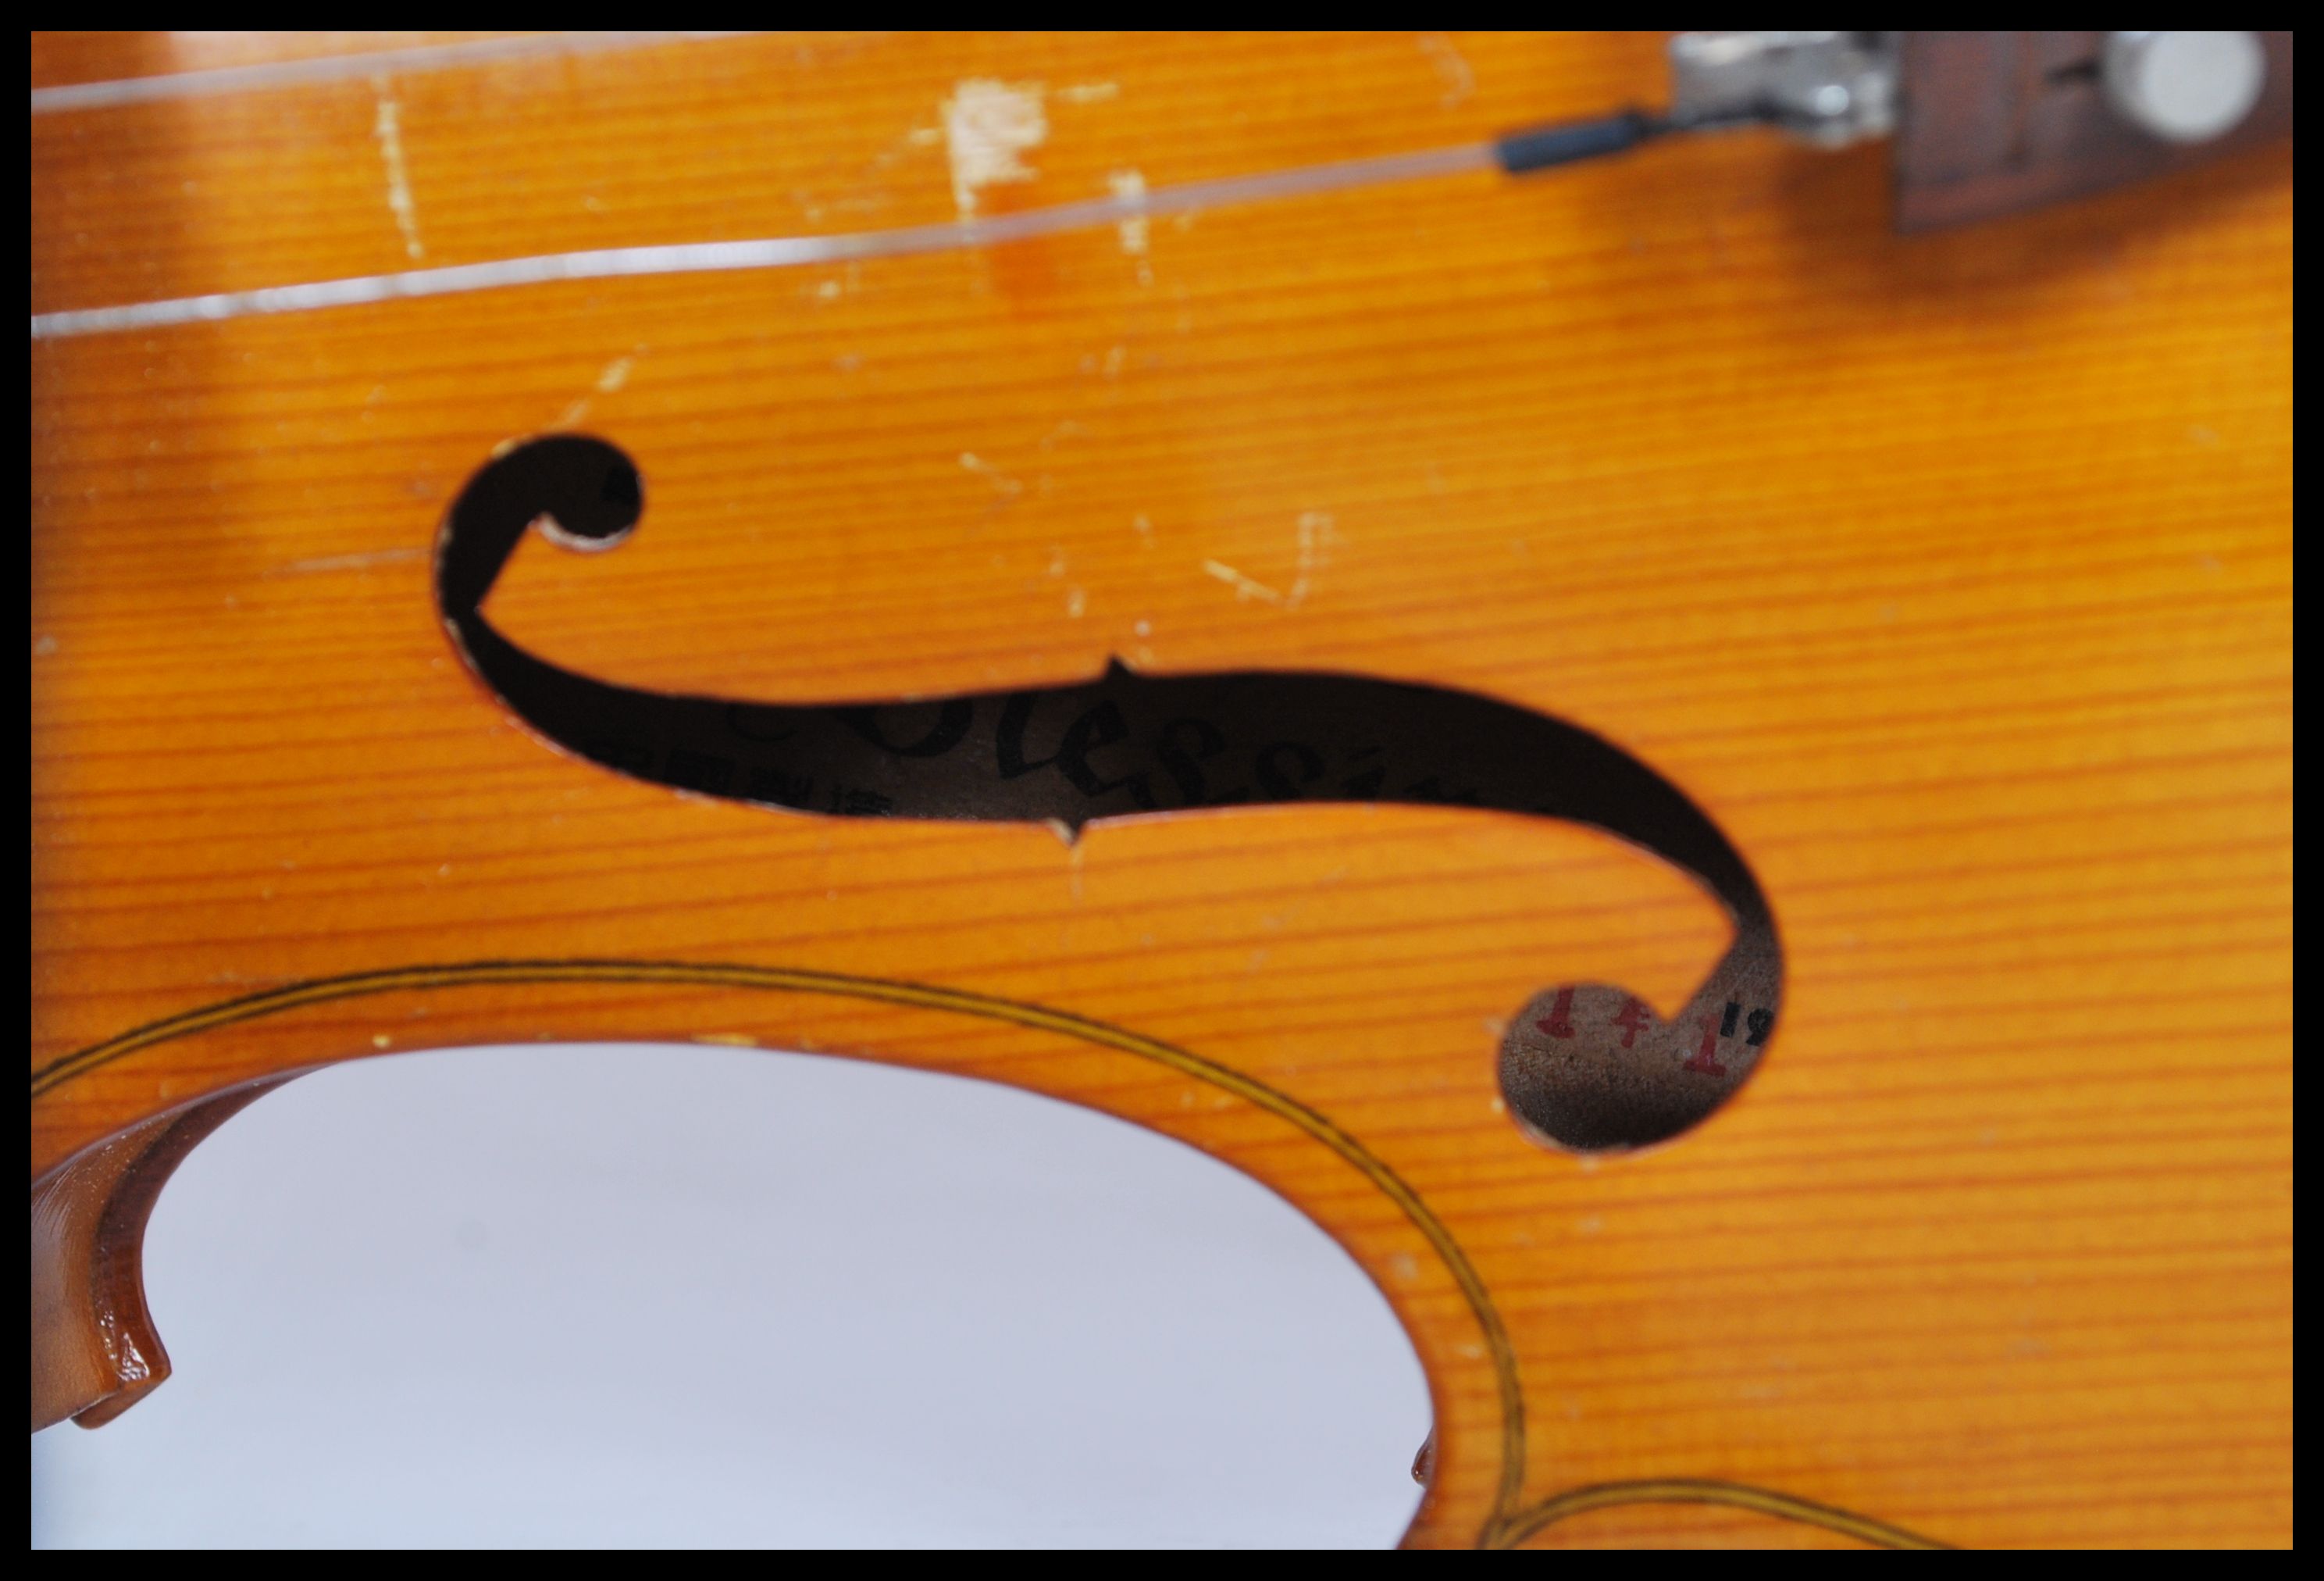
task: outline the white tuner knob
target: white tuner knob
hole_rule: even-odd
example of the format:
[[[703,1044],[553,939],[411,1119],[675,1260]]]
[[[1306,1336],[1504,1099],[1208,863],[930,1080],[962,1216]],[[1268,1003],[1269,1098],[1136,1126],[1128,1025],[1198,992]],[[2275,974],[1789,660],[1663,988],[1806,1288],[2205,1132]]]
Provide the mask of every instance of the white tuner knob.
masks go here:
[[[2118,32],[2107,34],[2100,75],[2108,101],[2119,114],[2151,134],[2172,143],[2200,143],[2221,136],[2244,120],[2258,99],[2265,74],[2265,56],[2258,34],[2248,32]]]

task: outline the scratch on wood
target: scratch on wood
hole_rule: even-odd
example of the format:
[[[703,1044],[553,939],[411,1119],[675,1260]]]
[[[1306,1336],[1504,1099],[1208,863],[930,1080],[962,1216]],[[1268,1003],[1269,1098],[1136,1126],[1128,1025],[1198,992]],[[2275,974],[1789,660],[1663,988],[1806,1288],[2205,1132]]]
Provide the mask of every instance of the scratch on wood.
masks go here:
[[[1317,510],[1302,513],[1296,524],[1296,577],[1286,603],[1293,608],[1304,601],[1311,587],[1314,575],[1328,563],[1330,548],[1338,541],[1333,515]]]
[[[1442,33],[1423,33],[1418,40],[1419,47],[1426,54],[1444,82],[1445,89],[1440,102],[1443,107],[1454,107],[1467,101],[1473,94],[1475,84],[1473,70],[1455,46]]]
[[[1061,102],[1079,106],[1106,102],[1118,98],[1120,90],[1118,84],[1111,81],[1068,85],[1056,90],[1054,97]]]
[[[383,72],[372,79],[377,100],[374,133],[380,147],[387,180],[387,201],[410,258],[416,261],[426,257],[418,229],[416,208],[407,174],[405,158],[400,133],[400,104],[390,95],[391,79]]]
[[[1137,260],[1139,284],[1149,286],[1153,283],[1152,269],[1148,258],[1150,236],[1150,221],[1146,216],[1140,215],[1118,221],[1117,228],[1122,252]],[[1126,199],[1142,199],[1148,191],[1148,185],[1141,172],[1136,170],[1112,171],[1108,178],[1112,195]]]
[[[1239,601],[1258,600],[1275,605],[1283,604],[1283,594],[1215,559],[1205,559],[1202,567],[1207,574],[1234,587]]]
[[[304,559],[277,568],[272,575],[302,575],[348,569],[368,569],[374,566],[410,562],[427,558],[428,550],[420,547],[408,547],[381,550]]]
[[[991,185],[1034,180],[1038,173],[1020,157],[1046,141],[1048,128],[1044,102],[1045,88],[1039,82],[1011,84],[987,78],[961,80],[941,107],[957,209],[964,218],[976,214],[981,190]]]
[[[1003,496],[1012,497],[1023,493],[1022,482],[1001,472],[972,452],[961,452],[958,462],[964,470],[984,478]]]
[[[576,400],[551,426],[557,429],[569,429],[579,423],[587,414],[596,394],[615,393],[624,387],[639,356],[645,349],[641,345],[631,354],[614,358],[601,372],[591,391]]]
[[[827,303],[854,293],[860,289],[862,273],[860,264],[851,262],[844,265],[837,275],[816,282],[810,289],[811,294],[819,301]]]
[[[1299,608],[1313,589],[1315,575],[1328,563],[1330,548],[1338,541],[1332,514],[1323,511],[1303,512],[1296,525],[1295,577],[1287,590],[1277,590],[1216,559],[1206,559],[1202,567],[1206,573],[1235,588],[1239,601],[1258,600],[1286,609]]]

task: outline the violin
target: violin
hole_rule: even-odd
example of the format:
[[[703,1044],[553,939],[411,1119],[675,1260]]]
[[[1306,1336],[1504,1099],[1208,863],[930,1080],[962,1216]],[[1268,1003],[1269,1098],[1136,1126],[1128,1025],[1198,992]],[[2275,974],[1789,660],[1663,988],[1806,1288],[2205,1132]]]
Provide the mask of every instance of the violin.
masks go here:
[[[32,143],[32,1427],[104,1424],[169,1375],[138,1266],[145,1220],[178,1162],[234,1114],[304,1070],[392,1053],[530,1041],[742,1042],[948,1072],[1035,1090],[1177,1137],[1274,1188],[1350,1250],[1410,1334],[1436,1410],[1408,1545],[2289,1543],[2292,1493],[2292,233],[2289,33],[1056,37],[34,35]]]

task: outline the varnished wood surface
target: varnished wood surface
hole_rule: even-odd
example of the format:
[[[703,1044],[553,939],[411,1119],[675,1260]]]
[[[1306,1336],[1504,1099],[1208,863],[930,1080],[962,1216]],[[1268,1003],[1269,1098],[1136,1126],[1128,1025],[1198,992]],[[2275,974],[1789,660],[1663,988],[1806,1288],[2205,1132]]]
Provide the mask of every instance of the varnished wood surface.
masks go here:
[[[291,63],[352,60],[394,51],[439,49],[529,35],[475,31],[392,32],[374,31],[128,32],[33,32],[30,36],[30,79],[34,89],[133,80],[151,84],[166,78]]]
[[[2291,1538],[2292,162],[2289,149],[1995,227],[1905,241],[1887,234],[1882,151],[1821,155],[1746,134],[1513,184],[1486,173],[859,266],[568,285],[32,345],[32,1037],[34,1179],[130,1124],[270,1073],[388,1050],[548,1038],[752,1040],[952,1069],[1036,1087],[1180,1135],[1277,1188],[1358,1255],[1410,1330],[1437,1399],[1439,1463],[1416,1543],[1840,1540],[1776,1509],[1639,1501],[1715,1484],[1768,1490],[1960,1544],[2282,1542]],[[574,248],[877,228],[957,213],[940,106],[967,79],[1041,86],[1048,134],[983,211],[1418,146],[1659,96],[1655,37],[1302,39],[759,38],[391,75],[32,118],[34,312]],[[631,782],[542,747],[461,668],[435,612],[428,553],[445,505],[500,443],[558,427],[602,433],[639,459],[650,503],[632,541],[593,558],[529,541],[493,595],[493,618],[532,650],[608,680],[773,699],[892,697],[1082,678],[1116,653],[1150,670],[1343,669],[1489,691],[1598,730],[1674,778],[1724,827],[1770,892],[1792,966],[1783,1027],[1759,1075],[1698,1132],[1637,1157],[1583,1161],[1536,1149],[1500,1113],[1492,1061],[1499,1022],[1553,981],[1627,982],[1670,1008],[1723,946],[1719,911],[1674,870],[1575,827],[1452,809],[1289,808],[1097,827],[1070,851],[1045,830],[799,818]],[[35,47],[35,84],[168,69],[152,40]],[[1603,1509],[1561,1495],[1637,1483]]]

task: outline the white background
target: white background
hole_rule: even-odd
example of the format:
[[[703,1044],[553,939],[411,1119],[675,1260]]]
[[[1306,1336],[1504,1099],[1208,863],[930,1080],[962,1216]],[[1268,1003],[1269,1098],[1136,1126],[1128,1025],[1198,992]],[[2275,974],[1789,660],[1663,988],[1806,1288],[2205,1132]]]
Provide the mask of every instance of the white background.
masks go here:
[[[1430,1423],[1424,1379],[1379,1292],[1334,1244],[1266,1188],[1176,1142],[1089,1112],[989,1085],[836,1060],[737,1049],[547,1046],[364,1060],[304,1077],[248,1108],[196,1151],[161,1197],[147,1242],[148,1295],[177,1373],[149,1399],[97,1433],[60,1425],[32,1439],[33,1544],[1389,1545],[1418,1502],[1407,1467]]]

